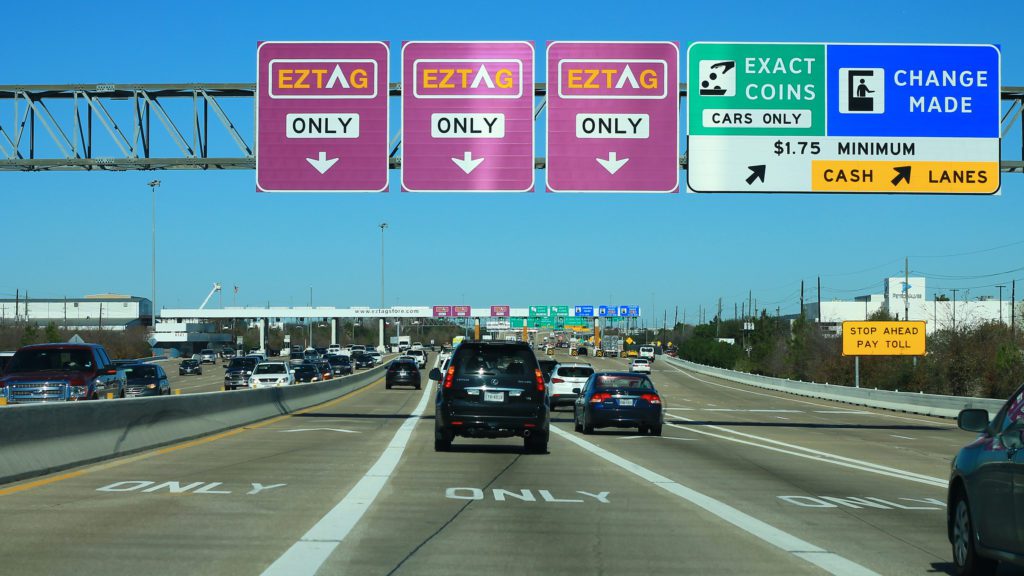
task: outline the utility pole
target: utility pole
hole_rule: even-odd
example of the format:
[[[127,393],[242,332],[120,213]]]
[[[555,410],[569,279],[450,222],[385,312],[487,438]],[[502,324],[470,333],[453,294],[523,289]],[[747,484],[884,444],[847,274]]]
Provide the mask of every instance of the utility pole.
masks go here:
[[[753,316],[753,307],[752,290],[751,290],[749,291],[748,292],[748,304],[747,309],[748,313],[752,318]]]
[[[905,281],[903,287],[904,298],[905,304],[905,308],[904,321],[908,321],[909,319],[909,258],[905,256]]]
[[[804,282],[805,281],[801,280],[800,295],[800,306],[799,311],[800,317],[804,317]]]
[[[817,319],[818,323],[822,323],[822,316],[821,309],[822,305],[821,288],[821,284],[820,275],[817,278]]]
[[[952,317],[953,329],[955,333],[956,330],[955,314],[956,308],[956,295],[959,289],[952,289],[953,296]]]
[[[1013,280],[1011,286],[1011,322],[1010,320],[1011,328],[1011,335],[1015,337],[1015,280]]]
[[[678,325],[679,313],[679,308],[677,304],[675,307],[673,330]]]
[[[721,318],[722,308],[722,300],[719,296],[718,303],[718,312],[716,318],[716,338],[720,336]]]
[[[1005,285],[997,285],[999,292],[999,320],[1001,325],[1003,323],[1002,304],[1002,292]]]

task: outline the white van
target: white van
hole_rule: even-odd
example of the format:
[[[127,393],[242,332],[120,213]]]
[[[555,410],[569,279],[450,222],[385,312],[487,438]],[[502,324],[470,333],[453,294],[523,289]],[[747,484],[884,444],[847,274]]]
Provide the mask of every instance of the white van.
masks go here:
[[[652,346],[641,346],[639,350],[639,358],[643,358],[648,359],[652,364],[655,359],[655,348]]]

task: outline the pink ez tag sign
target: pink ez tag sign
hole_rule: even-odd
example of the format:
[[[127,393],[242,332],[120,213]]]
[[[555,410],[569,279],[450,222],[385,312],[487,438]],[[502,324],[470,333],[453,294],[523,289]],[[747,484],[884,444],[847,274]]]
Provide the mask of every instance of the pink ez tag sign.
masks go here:
[[[256,132],[256,181],[258,191],[265,192],[386,192],[389,186],[388,111],[389,45],[385,42],[260,42],[257,49]]]
[[[534,188],[534,48],[532,42],[448,42],[408,41],[402,47],[402,190],[408,192],[532,192]]]
[[[547,142],[546,187],[549,192],[675,193],[679,188],[679,46],[672,42],[556,42],[547,45]]]

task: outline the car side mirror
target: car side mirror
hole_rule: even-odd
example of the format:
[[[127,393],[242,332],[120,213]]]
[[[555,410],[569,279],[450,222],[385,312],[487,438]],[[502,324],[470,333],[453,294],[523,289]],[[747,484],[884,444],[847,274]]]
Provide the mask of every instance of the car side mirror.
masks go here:
[[[574,394],[579,395],[581,394],[582,390],[579,388],[573,388],[572,391]]]
[[[440,381],[443,377],[441,372],[437,367],[432,368],[428,375],[430,380]]]
[[[987,430],[989,423],[989,416],[987,411],[983,409],[964,409],[958,415],[957,420],[957,424],[960,429],[967,431],[980,433]]]

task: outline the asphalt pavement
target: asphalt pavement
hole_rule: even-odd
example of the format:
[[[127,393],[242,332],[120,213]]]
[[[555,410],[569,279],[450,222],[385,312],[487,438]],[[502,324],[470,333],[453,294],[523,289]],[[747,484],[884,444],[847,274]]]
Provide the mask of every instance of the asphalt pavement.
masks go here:
[[[652,376],[668,407],[663,437],[638,436],[635,430],[604,429],[587,436],[573,431],[570,409],[555,411],[548,455],[525,454],[521,439],[475,440],[456,438],[452,453],[433,452],[433,388],[424,378],[424,389],[384,389],[383,380],[327,404],[206,438],[0,488],[0,516],[6,526],[0,544],[5,574],[481,574],[950,574],[951,556],[945,533],[945,482],[953,453],[973,438],[948,420],[874,410],[774,393],[684,371],[657,360]],[[599,370],[624,369],[625,360],[558,356],[558,360],[591,361]]]

